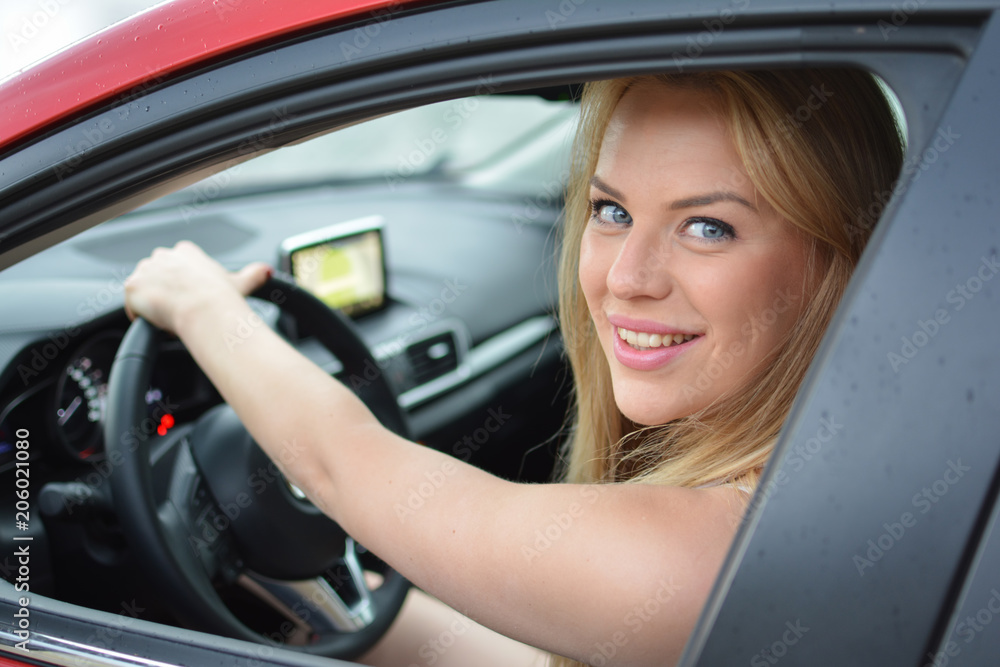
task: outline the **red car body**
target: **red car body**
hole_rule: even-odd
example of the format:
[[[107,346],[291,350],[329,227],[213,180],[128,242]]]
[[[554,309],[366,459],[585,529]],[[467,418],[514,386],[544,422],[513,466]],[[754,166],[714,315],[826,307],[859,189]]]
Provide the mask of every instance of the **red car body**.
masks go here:
[[[177,0],[166,4],[160,4],[91,36],[52,56],[0,85],[0,110],[5,122],[0,134],[0,153],[58,124],[80,117],[114,97],[135,95],[145,89],[194,68],[257,48],[290,35],[360,17],[376,19],[404,7],[419,4],[411,0],[344,0],[337,2],[306,1],[285,3],[262,0]]]

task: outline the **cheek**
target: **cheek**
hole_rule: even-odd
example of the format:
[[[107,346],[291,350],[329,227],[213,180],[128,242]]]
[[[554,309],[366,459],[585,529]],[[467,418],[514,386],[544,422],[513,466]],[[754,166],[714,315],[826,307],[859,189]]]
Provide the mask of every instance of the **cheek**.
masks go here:
[[[737,341],[753,350],[751,356],[766,355],[765,347],[772,347],[796,321],[796,314],[801,304],[801,283],[796,270],[771,270],[774,266],[795,268],[769,257],[768,261],[749,261],[739,266],[727,261],[724,271],[686,272],[687,293],[693,306],[702,314],[719,344],[721,352]]]
[[[600,251],[599,239],[595,239],[593,235],[585,232],[581,240],[578,273],[581,286],[589,307],[592,313],[600,310],[600,300],[606,287],[608,271],[608,267],[604,267],[604,260]]]
[[[674,289],[685,298],[693,310],[702,317],[712,335],[729,340],[738,336],[742,323],[746,321],[754,307],[747,287],[754,284],[752,277],[744,271],[734,269],[733,261],[722,261],[706,264],[702,258],[679,253],[673,264]]]
[[[733,324],[737,327],[736,335],[757,352],[757,356],[766,356],[774,352],[797,321],[803,305],[801,274],[789,263],[787,272],[775,273],[760,270],[746,276],[747,283],[755,286],[750,299],[746,299],[738,306],[741,312],[738,321]]]

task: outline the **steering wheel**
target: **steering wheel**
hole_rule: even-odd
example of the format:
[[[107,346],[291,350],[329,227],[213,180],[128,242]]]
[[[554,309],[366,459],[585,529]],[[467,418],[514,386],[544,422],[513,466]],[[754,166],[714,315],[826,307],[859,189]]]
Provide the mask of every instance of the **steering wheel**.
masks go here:
[[[154,437],[162,416],[150,411],[145,396],[164,332],[137,318],[125,335],[110,373],[105,434],[107,457],[112,464],[111,487],[115,509],[130,546],[163,600],[182,622],[197,629],[259,643],[280,644],[309,653],[346,659],[360,655],[384,634],[402,606],[409,583],[395,571],[384,567],[383,584],[372,590],[366,584],[356,546],[336,523],[324,515],[278,473],[228,404],[215,407],[190,424],[180,425],[161,437]],[[384,426],[408,438],[408,426],[391,386],[382,373],[372,379],[373,357],[348,319],[287,279],[273,277],[252,295],[276,304],[340,360],[348,377],[365,378],[357,393]],[[239,585],[231,590],[248,591],[280,615],[280,631],[263,635],[234,613],[216,591],[215,582]]]

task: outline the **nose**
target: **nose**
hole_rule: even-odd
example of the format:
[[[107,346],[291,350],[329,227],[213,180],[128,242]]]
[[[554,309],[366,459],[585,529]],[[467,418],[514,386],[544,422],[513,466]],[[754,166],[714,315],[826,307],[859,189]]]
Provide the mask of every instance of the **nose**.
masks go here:
[[[673,280],[671,273],[671,250],[668,242],[653,230],[649,233],[640,230],[636,224],[624,239],[619,249],[617,257],[612,265],[607,277],[607,285],[611,294],[619,299],[625,300],[638,297],[665,298],[671,291]]]

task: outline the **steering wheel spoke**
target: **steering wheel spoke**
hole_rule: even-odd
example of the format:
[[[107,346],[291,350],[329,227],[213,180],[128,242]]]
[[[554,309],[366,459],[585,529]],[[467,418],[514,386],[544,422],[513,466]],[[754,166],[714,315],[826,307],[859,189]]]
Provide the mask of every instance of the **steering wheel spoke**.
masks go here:
[[[355,632],[370,625],[375,617],[375,606],[356,555],[353,539],[348,538],[345,556],[323,575],[311,579],[295,581],[281,581],[247,570],[240,576],[239,583],[294,623],[299,631],[324,635],[334,632]]]

